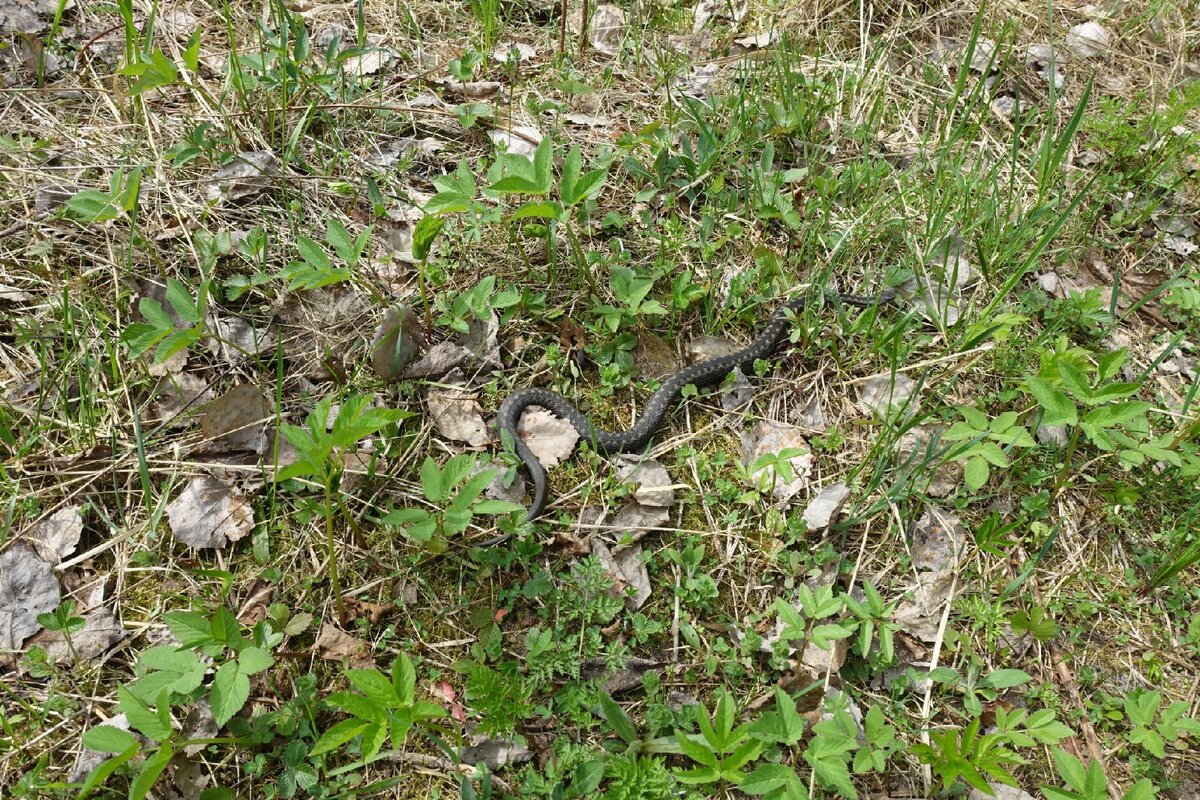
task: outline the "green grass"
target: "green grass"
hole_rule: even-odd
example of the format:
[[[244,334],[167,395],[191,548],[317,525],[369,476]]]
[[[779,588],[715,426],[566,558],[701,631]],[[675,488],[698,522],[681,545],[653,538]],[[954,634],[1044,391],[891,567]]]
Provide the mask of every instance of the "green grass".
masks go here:
[[[60,59],[87,52],[87,70],[35,77],[88,98],[0,90],[11,128],[0,136],[0,282],[26,294],[1,300],[0,549],[61,508],[82,507],[85,550],[57,576],[79,615],[99,601],[128,632],[106,655],[53,659],[28,642],[0,683],[0,782],[12,797],[79,797],[73,754],[89,744],[113,757],[91,775],[96,797],[157,796],[197,768],[211,800],[226,797],[833,797],[872,793],[962,796],[967,788],[1011,782],[1042,798],[1146,797],[1200,780],[1193,684],[1199,656],[1197,382],[1159,350],[1170,343],[1194,369],[1198,273],[1189,256],[1166,247],[1157,221],[1197,217],[1198,85],[1176,75],[1197,9],[1177,0],[1132,5],[1105,22],[1116,42],[1103,59],[1063,61],[1064,87],[1052,92],[1022,61],[1027,43],[1061,40],[1075,18],[1000,4],[877,8],[868,24],[851,6],[822,18],[811,7],[755,7],[743,23],[713,18],[711,53],[676,52],[666,37],[691,30],[690,5],[645,6],[615,58],[561,40],[558,12],[475,0],[465,3],[358,4],[343,20],[351,47],[378,33],[395,59],[364,81],[345,73],[313,43],[321,23],[273,2],[261,19],[230,2],[198,9],[200,39],[172,34],[159,8],[152,37],[131,5],[94,12],[115,37],[106,51],[58,25],[43,40]],[[642,374],[638,345],[655,339],[675,353],[700,334],[748,342],[782,298],[807,292],[815,301],[797,318],[792,347],[755,370],[751,404],[725,413],[718,392],[702,392],[671,412],[651,451],[676,485],[667,523],[636,543],[653,594],[633,609],[606,558],[633,544],[627,532],[578,526],[583,506],[606,506],[610,521],[632,498],[608,461],[582,446],[549,473],[553,508],[535,525],[485,495],[474,467],[515,470],[499,441],[473,450],[438,433],[424,396],[445,379],[386,381],[373,370],[370,343],[387,307],[403,300],[416,312],[403,336],[462,342],[463,327],[497,317],[497,359],[464,370],[485,418],[516,388],[547,385],[579,404],[599,426],[621,430],[659,382]],[[284,469],[206,449],[205,408],[240,382],[263,388],[276,424],[309,463]],[[804,433],[813,455],[806,490],[782,509],[746,470],[742,435],[761,419],[789,423],[815,398],[828,427]],[[254,525],[228,547],[196,553],[173,538],[170,505],[196,475],[225,479],[254,509]],[[282,166],[257,195],[217,204],[203,199],[212,171],[240,151],[273,149]],[[720,84],[698,99],[679,90],[696,65],[727,55],[731,40],[774,26],[780,42],[724,68]],[[933,507],[960,520],[964,550],[914,620],[940,541],[917,523]],[[923,287],[944,282],[949,245],[973,270],[951,320],[922,303]],[[914,402],[878,415],[859,404],[868,379],[902,372],[915,382]],[[546,137],[533,162],[497,156],[486,132],[510,119]],[[531,748],[532,760],[480,771],[460,750],[475,735]],[[848,484],[849,499],[828,530],[809,531],[800,514],[834,480]],[[414,204],[427,208],[408,261],[388,256],[385,238]],[[371,168],[369,154],[399,137],[435,138],[444,148]],[[215,320],[245,319],[275,340],[256,354],[222,340]],[[900,304],[864,311],[817,300],[830,291],[872,293],[898,288]],[[80,193],[42,218],[32,216],[39,185],[71,179]],[[534,61],[502,66],[491,51],[506,40],[535,45]],[[167,414],[158,406],[168,383],[209,391]],[[458,97],[468,81],[501,81],[506,96]],[[568,125],[568,111],[608,115],[610,127]],[[186,722],[203,700],[219,717],[208,730]],[[96,725],[124,712],[141,740]],[[1063,445],[1030,437],[1050,422],[1065,423]],[[948,61],[928,58],[937,36],[958,42]],[[992,82],[970,65],[993,41]],[[1051,271],[1075,289],[1049,294],[1037,280]],[[997,95],[1021,101],[1015,117],[995,113]],[[632,669],[618,690],[601,670]]]

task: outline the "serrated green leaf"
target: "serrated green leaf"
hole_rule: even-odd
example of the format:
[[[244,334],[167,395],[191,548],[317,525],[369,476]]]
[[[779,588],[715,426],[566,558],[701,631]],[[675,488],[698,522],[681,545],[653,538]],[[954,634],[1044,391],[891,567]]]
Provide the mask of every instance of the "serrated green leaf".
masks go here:
[[[326,730],[309,754],[311,756],[319,755],[333,750],[358,736],[370,726],[370,722],[355,718],[343,721]]]
[[[238,670],[245,675],[251,675],[269,668],[275,663],[273,657],[268,650],[254,646],[242,648],[238,655]]]
[[[214,676],[210,698],[210,703],[216,723],[220,728],[242,709],[249,697],[250,684],[248,676],[239,672],[237,662],[230,661],[223,664],[218,668]]]
[[[976,491],[986,484],[990,474],[990,468],[988,463],[984,458],[976,456],[968,460],[964,468],[964,479],[969,490],[973,492]]]
[[[164,620],[172,634],[180,641],[181,646],[190,648],[213,641],[212,632],[208,620],[193,612],[169,612],[164,615]]]
[[[86,731],[81,740],[83,746],[92,750],[109,753],[122,753],[128,750],[139,746],[136,738],[129,732],[107,724],[95,725]]]
[[[203,315],[187,287],[181,282],[174,278],[168,278],[165,295],[167,300],[177,315],[185,322],[194,325],[199,324],[203,319]]]
[[[445,218],[439,215],[431,214],[426,214],[416,224],[413,231],[413,242],[412,249],[414,258],[420,261],[425,261],[428,257],[435,241],[445,226]]]
[[[1039,377],[1031,376],[1025,380],[1027,389],[1043,410],[1042,425],[1059,425],[1063,424],[1074,425],[1078,423],[1078,413],[1075,405],[1063,392]]]
[[[352,685],[369,698],[388,707],[395,707],[398,701],[396,691],[388,677],[377,669],[369,668],[365,669],[354,669],[346,671],[346,676]]]
[[[171,727],[169,721],[164,725],[160,715],[151,710],[147,703],[133,693],[123,685],[118,685],[119,708],[125,715],[131,726],[149,739],[157,742],[165,739],[171,734]]]
[[[392,664],[391,689],[396,700],[403,706],[411,706],[415,698],[416,674],[414,666],[406,654],[400,653]]]
[[[130,786],[129,796],[130,800],[143,800],[147,795],[174,755],[174,749],[167,744],[163,744],[143,762],[139,771]]]

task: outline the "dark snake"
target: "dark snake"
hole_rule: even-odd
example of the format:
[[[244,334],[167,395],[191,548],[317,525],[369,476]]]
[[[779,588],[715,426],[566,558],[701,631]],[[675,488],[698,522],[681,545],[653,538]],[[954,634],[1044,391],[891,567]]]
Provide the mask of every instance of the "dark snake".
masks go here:
[[[779,346],[789,325],[789,317],[802,311],[807,303],[806,297],[786,301],[777,309],[761,332],[747,347],[728,355],[703,361],[672,374],[649,399],[638,422],[627,431],[613,433],[595,428],[573,404],[557,393],[542,388],[527,388],[512,393],[503,401],[498,411],[497,423],[500,430],[511,435],[516,453],[526,466],[534,483],[534,500],[528,511],[528,519],[533,520],[541,514],[547,502],[547,474],[539,460],[518,435],[516,424],[528,406],[541,406],[567,420],[596,451],[605,454],[628,452],[643,448],[661,425],[669,408],[677,401],[686,385],[707,386],[719,383],[733,368],[750,366],[757,360],[770,356]],[[892,289],[873,296],[833,293],[827,296],[844,304],[864,308],[888,303],[896,295]]]

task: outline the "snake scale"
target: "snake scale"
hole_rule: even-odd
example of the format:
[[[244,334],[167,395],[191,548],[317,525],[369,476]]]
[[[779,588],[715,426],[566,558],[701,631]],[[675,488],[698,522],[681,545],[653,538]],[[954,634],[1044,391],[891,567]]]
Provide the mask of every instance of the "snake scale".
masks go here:
[[[541,514],[547,502],[547,474],[539,460],[521,439],[517,431],[518,421],[526,408],[534,405],[543,407],[568,421],[593,448],[603,454],[629,452],[643,448],[661,425],[669,408],[677,401],[686,385],[708,386],[719,382],[734,368],[751,366],[754,361],[768,357],[777,349],[789,324],[789,314],[799,313],[807,304],[805,297],[784,302],[775,312],[757,337],[746,347],[728,355],[703,361],[670,375],[648,400],[641,416],[633,427],[621,432],[610,432],[598,429],[569,401],[557,393],[542,388],[527,388],[512,393],[501,403],[497,418],[498,428],[512,436],[515,452],[527,468],[534,483],[534,500],[528,511],[528,519],[533,520]],[[863,308],[884,304],[893,299],[895,291],[887,290],[874,296],[833,293],[830,297],[845,304]]]

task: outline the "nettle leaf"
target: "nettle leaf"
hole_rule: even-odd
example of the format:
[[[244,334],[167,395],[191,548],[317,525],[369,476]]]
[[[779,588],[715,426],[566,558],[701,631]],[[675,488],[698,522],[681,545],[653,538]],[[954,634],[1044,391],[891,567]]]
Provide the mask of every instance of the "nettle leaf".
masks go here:
[[[212,631],[208,620],[193,612],[169,612],[164,615],[164,620],[172,634],[180,641],[181,646],[190,648],[213,641]]]
[[[1025,381],[1027,390],[1037,401],[1043,411],[1042,424],[1047,425],[1059,425],[1063,424],[1074,425],[1078,423],[1078,413],[1075,404],[1060,390],[1045,380],[1035,376],[1028,376]]]

